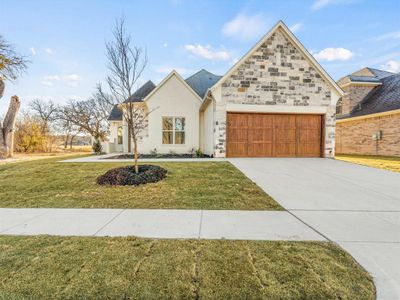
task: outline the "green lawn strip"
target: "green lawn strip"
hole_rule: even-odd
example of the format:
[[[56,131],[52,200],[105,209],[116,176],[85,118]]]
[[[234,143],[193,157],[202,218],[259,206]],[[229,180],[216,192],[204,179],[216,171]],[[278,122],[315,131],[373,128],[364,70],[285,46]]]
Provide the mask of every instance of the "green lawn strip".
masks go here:
[[[147,208],[206,209],[259,210],[282,210],[282,207],[253,182],[228,162],[156,162],[151,164],[156,164],[168,170],[167,178],[161,182],[137,186],[100,186],[96,184],[96,178],[112,168],[129,164],[127,163],[59,163],[60,158],[53,158],[14,164],[0,165],[0,207],[27,207],[88,208]]]
[[[386,156],[375,156],[355,155],[336,155],[335,158],[336,159],[357,164],[363,165],[376,168],[384,169],[396,172],[400,172],[400,157]]]
[[[93,299],[107,298],[152,299],[168,298],[173,299],[361,299],[374,299],[375,291],[371,277],[347,254],[334,244],[319,242],[236,241],[176,240],[155,240],[130,237],[126,238],[57,237],[45,236],[23,237],[0,236],[0,299],[19,299],[23,298],[46,299],[74,299],[78,298]]]

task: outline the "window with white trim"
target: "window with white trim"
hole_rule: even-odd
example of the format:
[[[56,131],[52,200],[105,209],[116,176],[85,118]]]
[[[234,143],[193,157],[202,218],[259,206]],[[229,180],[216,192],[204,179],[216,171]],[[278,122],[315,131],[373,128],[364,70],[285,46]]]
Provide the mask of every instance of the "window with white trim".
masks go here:
[[[121,126],[119,126],[117,130],[117,137],[118,143],[119,145],[123,144],[123,127]]]
[[[162,117],[162,143],[165,144],[185,144],[185,118],[183,117]]]

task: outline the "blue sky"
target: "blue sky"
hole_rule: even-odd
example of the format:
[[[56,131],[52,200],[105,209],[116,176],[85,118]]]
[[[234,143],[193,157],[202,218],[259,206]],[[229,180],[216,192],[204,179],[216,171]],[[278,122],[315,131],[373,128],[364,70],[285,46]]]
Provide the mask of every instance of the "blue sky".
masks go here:
[[[174,67],[184,78],[203,68],[220,75],[227,71],[237,59],[246,52],[280,19],[286,23],[309,51],[311,51],[333,78],[337,79],[360,68],[367,66],[400,72],[400,1],[396,0],[291,0],[282,1],[252,0],[247,1],[219,0],[165,0],[161,1],[77,0],[62,1],[46,0],[0,0],[0,33],[22,53],[28,56],[31,62],[27,73],[14,83],[8,83],[5,96],[0,102],[0,114],[5,112],[11,94],[19,95],[24,104],[35,98],[52,99],[60,104],[71,98],[84,99],[90,96],[96,83],[104,80],[106,73],[105,41],[111,40],[111,32],[116,18],[125,16],[127,28],[132,36],[134,43],[147,49],[149,62],[141,82],[150,79],[157,83]]]

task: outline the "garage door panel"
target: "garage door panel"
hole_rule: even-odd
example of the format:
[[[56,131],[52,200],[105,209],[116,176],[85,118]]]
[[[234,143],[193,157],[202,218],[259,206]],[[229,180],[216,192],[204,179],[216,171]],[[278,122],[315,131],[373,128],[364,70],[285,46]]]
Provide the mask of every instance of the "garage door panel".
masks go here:
[[[320,115],[295,115],[273,114],[241,113],[228,113],[227,120],[227,156],[233,157],[319,157],[321,153],[321,123],[322,119]]]
[[[273,155],[272,150],[272,143],[252,143],[248,145],[248,155],[251,157],[262,157],[271,156]]]
[[[296,156],[296,145],[293,143],[281,143],[279,142],[274,144],[274,156],[279,157],[291,157]]]

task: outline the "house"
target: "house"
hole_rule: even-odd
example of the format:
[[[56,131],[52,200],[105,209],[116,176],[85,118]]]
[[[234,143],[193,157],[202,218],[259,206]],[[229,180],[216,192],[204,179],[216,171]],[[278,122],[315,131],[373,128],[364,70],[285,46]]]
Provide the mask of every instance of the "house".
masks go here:
[[[337,104],[337,123],[336,152],[346,154],[376,155],[389,156],[400,156],[400,73],[397,74],[371,68],[364,68],[344,77],[338,81],[339,86],[345,91],[345,94]]]
[[[185,80],[174,70],[156,86],[150,81],[143,85],[128,101],[143,102],[152,113],[148,117],[148,127],[140,140],[139,153],[161,152],[188,153],[200,148],[206,154],[218,157],[333,157],[335,146],[335,117],[336,103],[343,94],[342,90],[298,40],[281,20],[223,76],[217,76],[205,70],[200,71]],[[106,147],[107,152],[129,152],[131,148],[126,124],[122,117],[121,106],[116,106],[112,111],[109,119],[111,127],[110,141]]]

